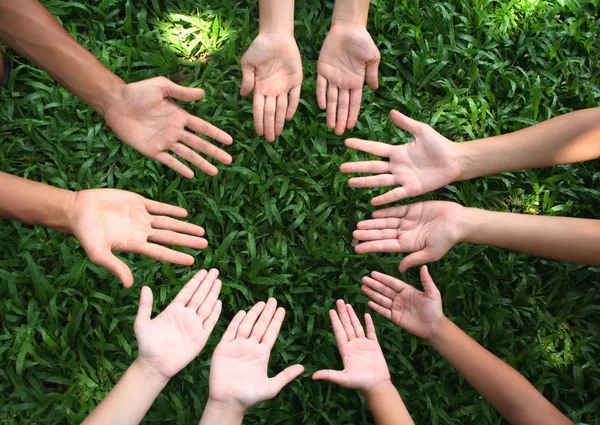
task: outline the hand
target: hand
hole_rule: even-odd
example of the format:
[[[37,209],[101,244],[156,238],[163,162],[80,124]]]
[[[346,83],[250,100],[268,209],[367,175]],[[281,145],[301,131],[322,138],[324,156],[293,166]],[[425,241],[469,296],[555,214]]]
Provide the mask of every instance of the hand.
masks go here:
[[[432,279],[426,266],[422,266],[420,274],[424,292],[420,291],[400,280],[378,272],[372,272],[371,277],[362,277],[363,285],[361,289],[371,300],[368,304],[372,309],[405,330],[419,337],[427,339],[432,335],[443,319],[442,301],[440,293]]]
[[[94,189],[77,192],[70,216],[70,231],[79,241],[92,262],[107,269],[122,281],[124,287],[131,287],[133,283],[133,276],[126,264],[115,256],[112,252],[129,252],[145,255],[160,261],[186,265],[194,264],[194,258],[190,255],[172,250],[150,242],[200,249],[207,248],[208,242],[202,237],[205,233],[202,227],[170,218],[165,216],[184,217],[188,214],[185,209],[145,199],[143,196],[122,190],[108,189]]]
[[[268,377],[267,370],[270,354],[279,333],[286,311],[282,308],[277,309],[277,303],[275,299],[269,299],[267,303],[259,302],[247,314],[241,310],[233,319],[214,352],[211,364],[209,383],[209,401],[227,405],[231,409],[242,411],[257,403],[274,397],[288,384],[302,373],[304,369],[302,365],[295,365],[287,368],[272,379]]]
[[[357,224],[357,229],[353,233],[353,237],[360,241],[366,241],[355,246],[355,251],[360,254],[372,252],[409,252],[413,253],[403,259],[399,267],[400,272],[404,272],[410,268],[419,265],[439,260],[457,243],[463,239],[463,207],[453,202],[437,201],[429,201],[378,210],[373,213],[374,219],[362,221]]]
[[[199,271],[182,289],[171,304],[155,318],[151,320],[152,304],[152,292],[149,287],[143,287],[140,298],[140,303],[134,326],[135,333],[139,348],[138,359],[148,365],[158,374],[168,380],[191,362],[203,349],[221,313],[222,303],[217,299],[221,289],[221,281],[217,279],[219,272],[215,268],[209,271],[203,270]]]
[[[139,82],[128,84],[122,89],[120,99],[110,104],[104,114],[107,123],[120,139],[147,157],[155,159],[185,177],[190,178],[194,177],[193,171],[173,156],[173,153],[198,167],[199,169],[212,176],[218,173],[217,168],[199,155],[196,150],[201,152],[228,166],[232,161],[231,156],[202,138],[195,135],[194,132],[203,134],[221,143],[228,145],[232,144],[231,136],[203,120],[190,114],[176,104],[170,98],[188,102],[199,100],[205,95],[202,89],[180,86],[163,77],[158,77]]]
[[[299,103],[302,79],[303,79],[301,57],[294,37],[287,35],[267,35],[259,33],[241,60],[243,79],[241,89],[241,95],[246,96],[254,90],[253,109],[255,130],[259,136],[265,135],[267,141],[272,142],[282,133],[285,120],[291,120],[296,112]]]
[[[414,141],[403,145],[390,145],[378,142],[350,139],[346,140],[346,146],[375,155],[389,158],[389,161],[366,161],[346,163],[341,166],[341,171],[345,173],[371,173],[380,175],[364,177],[356,177],[349,180],[350,186],[358,188],[400,186],[380,196],[375,197],[371,202],[373,206],[378,206],[401,200],[407,197],[420,195],[439,188],[459,179],[462,173],[459,159],[459,144],[452,142],[438,133],[431,127],[425,124],[414,120],[394,110],[390,114],[392,121],[400,128],[416,136]]]
[[[365,81],[371,89],[376,90],[378,86],[378,68],[381,55],[366,28],[337,24],[332,26],[323,44],[317,64],[317,99],[320,109],[327,109],[327,124],[330,129],[335,128],[335,135],[343,135],[345,128],[350,129],[354,127],[358,118],[362,99],[362,92]]]
[[[348,388],[359,390],[365,395],[379,387],[390,383],[391,379],[387,365],[380,346],[379,346],[372,319],[369,314],[365,314],[366,335],[360,322],[351,305],[345,303],[341,300],[337,300],[338,313],[330,309],[330,316],[336,341],[344,366],[344,371],[320,370],[313,374],[313,380],[326,380]]]

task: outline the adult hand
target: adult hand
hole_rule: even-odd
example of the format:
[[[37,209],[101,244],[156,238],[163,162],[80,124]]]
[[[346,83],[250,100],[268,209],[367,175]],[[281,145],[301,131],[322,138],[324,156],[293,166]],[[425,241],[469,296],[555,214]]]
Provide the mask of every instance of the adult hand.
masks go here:
[[[259,302],[247,313],[241,310],[232,320],[221,341],[215,350],[211,363],[209,383],[209,402],[213,404],[218,403],[240,412],[257,403],[274,397],[288,384],[302,373],[304,369],[301,365],[290,366],[273,378],[268,377],[267,370],[270,354],[279,333],[285,314],[285,310],[277,307],[276,299],[269,299],[267,303]]]
[[[356,177],[349,180],[350,186],[357,188],[385,187],[400,186],[380,196],[373,198],[371,202],[373,206],[378,206],[401,200],[407,197],[420,195],[439,188],[459,179],[461,175],[459,144],[452,142],[438,133],[431,127],[425,124],[414,120],[394,110],[390,114],[392,121],[400,128],[411,133],[416,138],[412,142],[402,145],[389,145],[384,143],[354,139],[347,139],[345,146],[382,157],[389,158],[389,161],[365,161],[346,163],[341,166],[341,171],[345,173],[370,173],[378,175],[365,177]]]
[[[427,267],[423,266],[420,271],[424,292],[419,291],[410,285],[400,280],[378,272],[372,272],[371,277],[365,276],[362,280],[364,285],[360,288],[371,300],[368,304],[372,309],[405,330],[421,338],[428,339],[444,318],[441,295],[429,273]]]
[[[358,318],[351,305],[345,303],[341,300],[337,300],[337,312],[330,309],[330,316],[332,323],[334,334],[344,366],[343,371],[325,370],[316,371],[313,375],[313,380],[326,380],[348,388],[359,390],[365,395],[383,385],[389,384],[391,380],[388,368],[380,346],[379,346],[372,318],[369,314],[365,314],[366,334]]]
[[[232,158],[229,154],[194,133],[200,133],[226,145],[232,144],[232,137],[223,131],[201,119],[190,114],[169,98],[172,98],[187,102],[199,100],[205,95],[202,89],[179,86],[162,76],[125,85],[121,91],[120,97],[106,108],[104,115],[107,124],[117,135],[120,139],[147,157],[152,158],[171,168],[186,178],[194,178],[194,171],[173,156],[174,154],[194,165],[204,172],[212,176],[218,173],[217,168],[199,155],[196,150],[224,164],[231,164]]]
[[[404,258],[400,264],[399,269],[401,273],[412,267],[430,262],[437,261],[447,253],[454,245],[462,240],[464,208],[456,203],[441,201],[429,201],[378,210],[373,213],[374,219],[362,221],[357,224],[357,229],[353,233],[354,238],[362,242],[355,246],[355,251],[360,254],[372,252],[408,252],[412,253]]]
[[[336,135],[342,135],[346,128],[350,129],[354,127],[357,121],[361,105],[363,86],[365,81],[370,88],[374,90],[378,88],[378,68],[381,55],[366,28],[333,24],[323,44],[317,64],[317,99],[320,109],[327,109],[327,124],[330,129],[335,128]]]
[[[190,255],[172,250],[150,242],[200,249],[206,248],[208,244],[203,237],[205,233],[202,227],[174,219],[166,216],[184,217],[188,214],[185,209],[145,199],[143,196],[127,191],[111,189],[94,189],[77,192],[70,216],[70,231],[79,241],[93,263],[104,267],[120,279],[125,287],[131,287],[133,283],[133,276],[126,264],[115,256],[112,252],[128,252],[145,255],[160,261],[186,265],[194,264],[194,258]]]
[[[203,349],[221,313],[222,303],[218,298],[222,283],[217,279],[219,272],[215,268],[208,272],[204,270],[199,271],[181,290],[171,304],[155,318],[151,319],[153,295],[149,287],[142,287],[139,308],[134,325],[134,329],[139,349],[138,359],[148,365],[160,376],[168,380],[191,362]]]
[[[291,120],[296,112],[299,103],[302,79],[303,79],[301,58],[294,36],[282,34],[258,34],[241,60],[243,79],[240,94],[245,97],[254,90],[253,109],[254,123],[257,134],[266,137],[267,141],[272,142],[282,133],[285,120]]]

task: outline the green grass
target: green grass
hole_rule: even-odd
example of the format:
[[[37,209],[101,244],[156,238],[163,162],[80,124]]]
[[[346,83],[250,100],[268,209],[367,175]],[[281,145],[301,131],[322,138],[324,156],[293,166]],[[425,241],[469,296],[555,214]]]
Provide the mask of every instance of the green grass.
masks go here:
[[[289,312],[271,359],[272,373],[293,362],[302,362],[308,371],[275,399],[252,408],[245,423],[367,424],[373,420],[356,392],[309,380],[312,371],[341,365],[326,312],[340,296],[365,311],[366,300],[359,290],[359,277],[374,269],[398,276],[396,254],[356,256],[351,249],[351,230],[373,210],[367,203],[376,191],[350,189],[337,167],[353,157],[325,125],[325,114],[318,109],[315,98],[316,60],[330,21],[333,0],[296,1],[296,35],[303,57],[305,76],[302,101],[297,115],[274,145],[254,135],[250,100],[239,96],[241,75],[239,60],[258,30],[256,2],[171,0],[44,2],[74,37],[128,82],[161,75],[206,89],[206,99],[186,108],[233,134],[233,164],[214,178],[183,179],[156,162],[148,160],[119,141],[97,114],[42,72],[9,50],[9,55],[17,64],[10,90],[0,90],[0,170],[72,190],[103,187],[124,188],[161,201],[179,204],[191,210],[191,220],[208,228],[209,249],[196,253],[196,266],[189,268],[162,264],[137,256],[128,256],[137,284],[127,291],[108,272],[90,263],[73,237],[8,221],[0,222],[0,424],[59,424],[80,422],[106,394],[135,357],[136,347],[132,326],[141,284],[153,287],[156,311],[162,310],[196,269],[217,266],[223,275],[224,315],[202,355],[169,383],[148,414],[145,423],[193,423],[198,421],[208,394],[207,381],[211,354],[233,312],[274,295]],[[382,54],[380,90],[366,91],[358,127],[346,135],[398,143],[411,140],[390,124],[386,113],[395,107],[458,141],[516,130],[544,119],[600,103],[599,0],[428,1],[372,0],[369,28]],[[519,370],[557,406],[575,420],[600,425],[600,287],[599,268],[571,265],[483,246],[459,245],[430,269],[443,294],[446,313],[476,339]],[[426,344],[377,317],[376,325],[394,380],[417,424],[500,424],[502,418]],[[504,174],[455,184],[419,199],[445,199],[494,210],[600,218],[600,168],[597,162]],[[409,282],[418,283],[417,269],[403,276]]]

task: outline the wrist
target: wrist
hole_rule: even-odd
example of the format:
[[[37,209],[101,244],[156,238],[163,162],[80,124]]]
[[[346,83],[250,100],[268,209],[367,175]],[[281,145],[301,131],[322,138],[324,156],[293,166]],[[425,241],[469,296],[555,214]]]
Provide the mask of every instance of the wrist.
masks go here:
[[[389,394],[397,391],[390,379],[387,379],[369,390],[361,390],[361,394],[365,399],[368,402],[373,399],[376,398],[389,395]]]
[[[144,377],[144,381],[151,385],[162,386],[164,388],[171,378],[158,371],[147,361],[142,358],[137,357],[131,366],[135,370],[142,376]]]
[[[445,335],[448,328],[452,323],[444,314],[434,329],[430,333],[426,340],[430,342],[431,344],[435,344],[443,335]]]
[[[340,26],[360,28],[366,28],[368,17],[368,13],[370,2],[370,0],[336,0],[332,20],[332,27],[336,26]]]
[[[209,397],[204,412],[203,416],[218,418],[220,422],[213,422],[216,423],[225,423],[230,424],[241,423],[245,414],[245,408],[235,403],[220,401],[213,399]],[[214,423],[209,421],[206,423]]]
[[[128,85],[122,79],[111,73],[113,77],[109,77],[106,82],[104,82],[98,94],[91,99],[88,103],[94,110],[103,116],[105,116],[110,107],[121,102],[123,98],[123,89]]]
[[[453,144],[456,148],[456,152],[455,159],[459,165],[460,173],[457,181],[468,180],[477,177],[473,170],[475,170],[473,166],[477,161],[474,156],[474,152],[472,148],[471,142],[457,142]]]
[[[460,223],[458,227],[459,229],[459,239],[456,243],[463,243],[465,242],[474,243],[473,235],[474,235],[481,231],[481,224],[482,214],[485,214],[485,211],[477,208],[467,207],[463,207],[463,213],[461,217]]]
[[[72,217],[75,205],[76,192],[64,189],[57,189],[60,190],[59,195],[55,197],[55,201],[53,207],[48,211],[49,217],[45,223],[39,223],[41,224],[63,233],[73,234]]]

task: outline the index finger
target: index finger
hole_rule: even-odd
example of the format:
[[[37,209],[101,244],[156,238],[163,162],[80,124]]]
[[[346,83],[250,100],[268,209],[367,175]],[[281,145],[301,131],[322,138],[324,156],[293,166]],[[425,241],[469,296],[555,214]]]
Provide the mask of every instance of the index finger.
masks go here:
[[[233,140],[231,136],[224,131],[201,119],[190,114],[189,113],[188,119],[185,125],[186,127],[191,129],[196,132],[203,134],[215,140],[224,144],[228,145],[232,144]]]
[[[389,157],[391,152],[391,146],[387,144],[379,142],[365,140],[353,138],[350,138],[345,141],[346,146],[350,148],[358,150],[378,156],[385,157]]]

